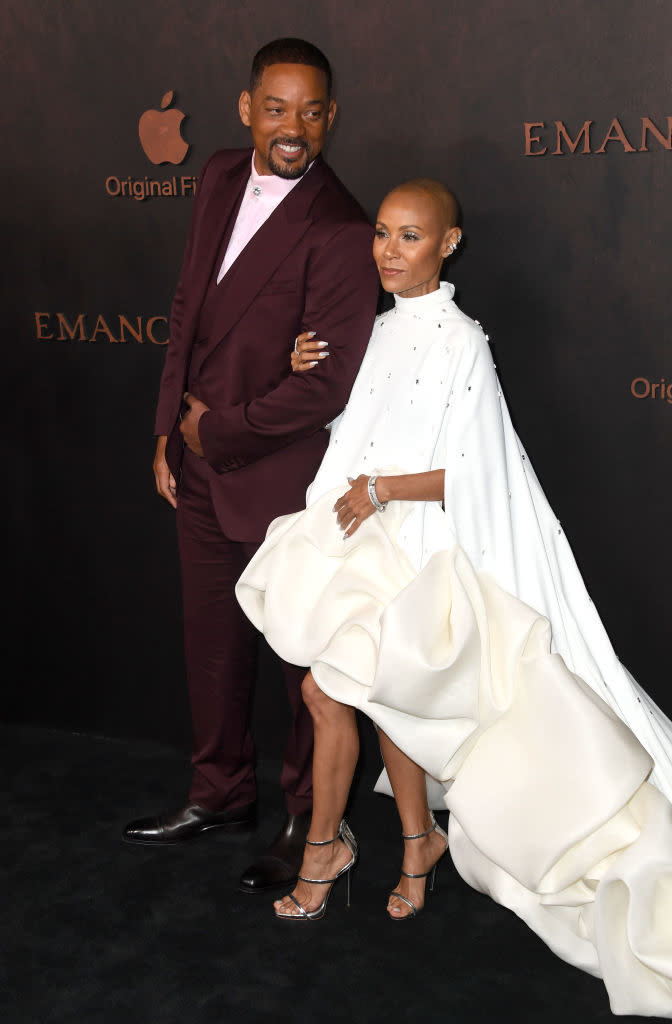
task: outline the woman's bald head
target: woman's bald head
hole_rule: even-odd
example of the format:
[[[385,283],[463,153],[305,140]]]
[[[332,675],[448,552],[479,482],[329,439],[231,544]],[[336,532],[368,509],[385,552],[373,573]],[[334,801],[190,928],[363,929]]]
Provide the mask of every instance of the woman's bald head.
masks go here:
[[[443,184],[432,179],[418,178],[399,185],[384,198],[378,213],[373,251],[384,289],[406,297],[414,297],[437,289],[443,260],[455,250],[461,236],[461,230],[457,225],[459,210],[455,197]]]
[[[445,231],[458,226],[459,216],[459,205],[453,193],[448,190],[444,184],[436,180],[428,178],[416,178],[403,183],[396,187],[389,193],[387,198],[399,193],[405,193],[410,200],[413,195],[430,201],[435,210],[436,221],[441,230]]]

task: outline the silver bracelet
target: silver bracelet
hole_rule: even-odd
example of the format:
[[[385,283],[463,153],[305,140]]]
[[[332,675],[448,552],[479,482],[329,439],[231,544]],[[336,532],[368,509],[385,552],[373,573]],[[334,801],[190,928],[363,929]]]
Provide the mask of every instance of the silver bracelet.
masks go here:
[[[378,498],[375,487],[377,476],[373,476],[369,477],[367,486],[369,498],[375,509],[379,512],[383,512],[386,510],[388,502],[381,502]]]

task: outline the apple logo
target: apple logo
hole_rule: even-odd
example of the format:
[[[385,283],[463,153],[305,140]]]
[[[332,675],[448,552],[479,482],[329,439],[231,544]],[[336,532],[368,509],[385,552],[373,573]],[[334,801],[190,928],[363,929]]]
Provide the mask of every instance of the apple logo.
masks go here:
[[[181,124],[185,117],[184,113],[176,108],[168,109],[173,101],[175,93],[171,90],[165,93],[161,102],[161,110],[151,109],[144,112],[139,119],[138,130],[141,145],[148,159],[155,164],[171,163],[179,164],[185,159],[190,146],[181,136]]]

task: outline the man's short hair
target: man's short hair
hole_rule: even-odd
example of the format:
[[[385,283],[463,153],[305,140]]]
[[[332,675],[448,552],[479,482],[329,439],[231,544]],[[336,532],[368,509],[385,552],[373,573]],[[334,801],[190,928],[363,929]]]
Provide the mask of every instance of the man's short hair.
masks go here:
[[[300,64],[314,67],[322,71],[326,76],[328,97],[331,97],[332,85],[332,73],[329,61],[320,49],[309,42],[299,38],[286,37],[274,40],[268,43],[257,52],[253,59],[250,77],[249,92],[253,92],[260,82],[265,68],[275,64]]]

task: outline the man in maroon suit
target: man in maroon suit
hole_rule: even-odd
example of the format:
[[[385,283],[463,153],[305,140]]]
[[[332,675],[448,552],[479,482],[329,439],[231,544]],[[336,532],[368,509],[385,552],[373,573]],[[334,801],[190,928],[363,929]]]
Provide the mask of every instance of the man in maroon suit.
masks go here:
[[[320,152],[335,115],[329,62],[315,46],[298,39],[281,39],[264,46],[254,58],[250,86],[239,99],[240,118],[251,130],[254,149],[217,151],[200,175],[189,238],[171,315],[171,338],[161,381],[156,423],[158,439],[154,467],[158,492],[176,508],[184,600],[185,648],[193,727],[193,778],[188,803],[176,812],[131,822],[124,831],[125,841],[162,846],[215,830],[253,829],[256,819],[254,752],[248,723],[259,639],[235,600],[234,583],[262,540],[272,518],[304,508],[306,487],[314,476],[328,442],[325,425],[344,408],[370,334],[379,289],[371,253],[372,231],[361,208],[323,161]],[[293,719],[281,776],[288,816],[272,847],[241,876],[243,890],[257,892],[294,879],[300,864],[312,806],[312,725],[299,691],[305,669],[283,664]],[[291,375],[290,354],[296,335],[311,329],[329,346],[315,373]]]

